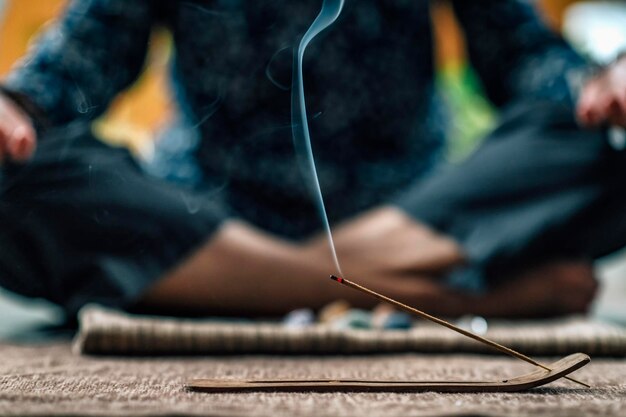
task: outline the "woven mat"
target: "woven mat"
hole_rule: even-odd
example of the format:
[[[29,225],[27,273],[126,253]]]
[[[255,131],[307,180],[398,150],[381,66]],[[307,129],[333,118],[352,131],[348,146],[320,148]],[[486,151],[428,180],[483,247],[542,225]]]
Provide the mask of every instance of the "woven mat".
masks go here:
[[[76,352],[88,354],[122,355],[169,354],[248,354],[252,353],[281,354],[289,353],[302,354],[343,354],[413,352],[433,353],[456,352],[474,353],[493,352],[491,349],[449,330],[429,323],[419,322],[410,331],[368,330],[337,330],[321,325],[305,328],[291,329],[275,323],[229,323],[207,320],[197,320],[131,315],[91,305],[80,312],[80,329],[73,346]],[[626,328],[606,323],[595,322],[584,318],[571,318],[551,321],[523,322],[491,322],[486,336],[500,343],[528,354],[537,355],[563,355],[576,352],[582,352],[592,355],[626,356]]]
[[[193,378],[354,378],[461,380],[501,379],[531,371],[531,366],[511,358],[480,355],[450,355],[398,354],[393,355],[312,357],[302,356],[271,356],[117,357],[72,355],[69,343],[33,346],[7,345],[0,343],[0,415],[19,416],[195,416],[254,417],[265,416],[282,417],[337,416],[350,417],[379,416],[383,417],[442,416],[521,416],[535,417],[623,416],[626,409],[626,359],[593,359],[591,364],[576,372],[573,376],[593,385],[592,389],[584,389],[565,381],[558,381],[547,386],[522,393],[444,394],[432,393],[303,393],[297,394],[279,393],[215,394],[188,392],[183,388],[185,380]],[[555,358],[539,358],[547,363]]]

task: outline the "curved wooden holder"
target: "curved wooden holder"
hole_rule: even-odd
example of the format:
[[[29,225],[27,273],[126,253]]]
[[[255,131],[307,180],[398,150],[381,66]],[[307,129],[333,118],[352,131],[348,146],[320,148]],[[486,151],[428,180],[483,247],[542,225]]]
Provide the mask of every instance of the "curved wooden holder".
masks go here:
[[[420,392],[428,391],[439,392],[508,392],[523,391],[550,383],[567,375],[579,369],[590,362],[590,357],[582,353],[577,353],[568,356],[550,365],[550,370],[538,369],[531,373],[505,380],[489,382],[478,381],[474,382],[464,381],[403,381],[381,380],[335,379],[322,379],[298,380],[294,379],[258,380],[232,380],[194,379],[187,382],[186,387],[191,390],[213,393],[224,392],[253,392],[263,391],[286,392]]]

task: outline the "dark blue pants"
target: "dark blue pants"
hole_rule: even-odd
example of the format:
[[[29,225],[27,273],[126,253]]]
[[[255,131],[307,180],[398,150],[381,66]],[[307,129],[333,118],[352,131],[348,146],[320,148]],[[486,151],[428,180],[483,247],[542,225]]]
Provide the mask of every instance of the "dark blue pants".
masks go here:
[[[605,130],[582,130],[577,126],[570,108],[549,103],[520,103],[504,112],[500,126],[488,136],[480,148],[470,157],[458,165],[446,168],[419,183],[400,198],[398,204],[417,218],[445,234],[452,236],[465,248],[473,268],[490,281],[509,275],[513,269],[532,267],[537,264],[556,259],[596,259],[626,245],[626,151],[616,151],[609,144]]]
[[[41,139],[33,160],[24,166],[12,165],[4,168],[0,191],[0,285],[17,293],[33,297],[42,297],[63,306],[71,315],[87,302],[95,302],[115,306],[128,306],[141,296],[147,287],[201,245],[217,226],[215,209],[210,201],[199,194],[148,176],[143,173],[127,150],[108,146],[93,137],[88,126],[76,125],[49,133]]]
[[[209,197],[147,176],[137,166],[127,151],[109,147],[94,138],[87,127],[78,126],[51,133],[41,140],[34,160],[23,166],[14,165],[3,168],[0,187],[0,286],[28,296],[47,298],[74,313],[88,301],[123,307],[132,305],[153,282],[179,263],[212,234],[222,218]],[[608,145],[604,131],[583,131],[576,126],[570,109],[545,103],[519,104],[506,111],[501,124],[469,159],[459,165],[444,168],[400,193],[397,203],[409,213],[438,230],[457,239],[469,256],[474,274],[494,280],[515,268],[523,268],[554,259],[573,258],[594,259],[626,245],[626,153],[615,151]]]

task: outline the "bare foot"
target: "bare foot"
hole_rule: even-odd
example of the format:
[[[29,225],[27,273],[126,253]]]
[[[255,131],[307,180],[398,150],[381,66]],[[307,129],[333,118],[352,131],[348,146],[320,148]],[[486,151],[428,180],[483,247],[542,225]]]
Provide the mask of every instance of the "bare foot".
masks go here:
[[[514,277],[484,296],[483,300],[477,301],[476,312],[483,315],[492,316],[541,317],[580,313],[586,313],[596,293],[598,286],[591,263],[581,261],[556,261],[533,269]]]

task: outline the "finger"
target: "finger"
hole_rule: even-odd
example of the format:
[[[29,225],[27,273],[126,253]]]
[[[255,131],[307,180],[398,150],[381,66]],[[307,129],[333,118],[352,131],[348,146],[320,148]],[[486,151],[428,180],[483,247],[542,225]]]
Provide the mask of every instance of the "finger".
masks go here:
[[[11,138],[7,146],[10,156],[15,160],[19,162],[24,162],[32,156],[35,148],[35,138],[34,131],[23,125],[16,127],[12,133]]]
[[[11,131],[12,129],[6,119],[5,117],[0,120],[0,164],[2,164],[6,158],[8,151],[7,145],[10,140]]]
[[[613,126],[622,126],[622,127],[626,125],[626,108],[622,107],[620,100],[617,96],[614,96],[607,107],[606,106],[607,119],[606,121]]]
[[[587,109],[582,109],[578,108],[576,115],[576,118],[579,124],[586,127],[586,126],[590,126],[590,122]]]
[[[5,143],[4,154],[18,161],[23,161],[29,158],[35,150],[36,144],[36,134],[29,116],[18,106],[14,103],[5,99],[0,95],[0,117],[4,127]]]
[[[615,114],[613,120],[611,120],[611,123],[622,127],[626,127],[626,88],[621,89],[616,95],[616,101],[619,108],[619,112]]]
[[[619,125],[624,116],[624,115],[616,97],[614,97],[609,101],[608,105],[604,105],[603,111],[606,115],[606,120],[609,124],[614,125]]]
[[[611,76],[612,73],[606,73],[599,77],[590,81],[583,89],[577,110],[577,115],[579,119],[584,125],[591,126],[596,126],[608,122],[613,117],[621,106],[621,89],[618,84],[614,82]]]
[[[598,94],[590,108],[589,114],[590,126],[598,126],[608,121],[609,117],[611,116],[613,97],[609,94],[603,92]]]
[[[586,86],[582,94],[577,107],[577,115],[579,120],[583,125],[590,126],[596,124],[599,119],[599,110],[598,106],[600,99],[600,89],[597,82],[592,82]]]
[[[626,113],[626,86],[623,86],[625,87],[619,89],[615,94],[615,96],[622,110]]]

